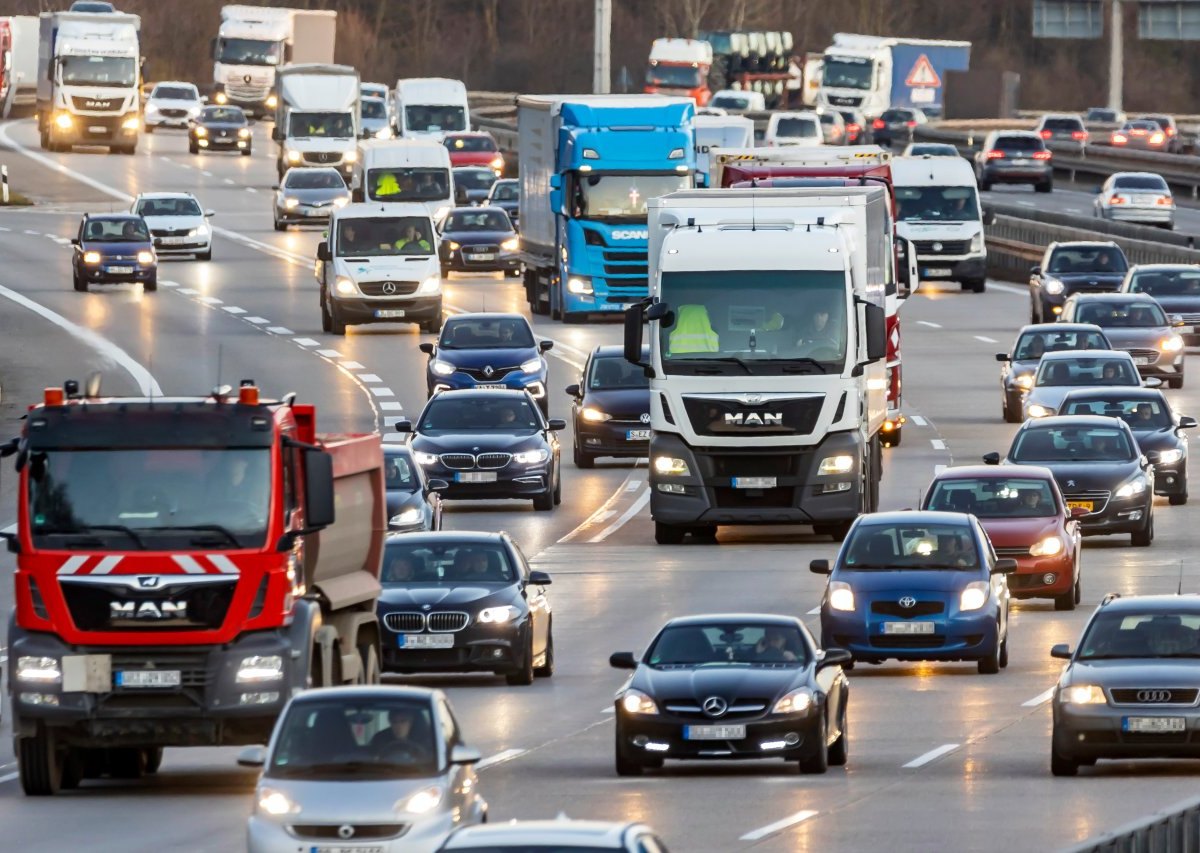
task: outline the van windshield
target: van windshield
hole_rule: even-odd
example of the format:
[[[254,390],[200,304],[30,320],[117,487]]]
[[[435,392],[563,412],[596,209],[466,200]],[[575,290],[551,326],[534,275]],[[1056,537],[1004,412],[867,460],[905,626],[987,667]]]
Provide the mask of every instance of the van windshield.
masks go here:
[[[409,105],[404,108],[406,130],[417,132],[452,131],[467,130],[465,107],[450,105]]]
[[[398,167],[369,169],[366,183],[369,199],[379,201],[434,201],[450,198],[448,169],[442,168],[408,168]]]
[[[951,222],[979,221],[980,215],[976,194],[974,187],[945,186],[908,187],[895,187],[899,221],[920,221]]]

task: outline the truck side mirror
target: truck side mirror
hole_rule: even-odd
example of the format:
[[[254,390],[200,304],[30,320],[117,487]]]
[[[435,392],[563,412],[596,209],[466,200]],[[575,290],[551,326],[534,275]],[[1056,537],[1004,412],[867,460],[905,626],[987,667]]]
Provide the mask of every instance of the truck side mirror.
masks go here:
[[[920,278],[916,244],[913,241],[905,240],[906,245],[905,250],[907,281],[907,291],[905,298],[914,294],[919,290],[920,284]]]
[[[874,362],[886,358],[887,353],[886,313],[881,306],[868,304],[864,311],[864,331],[867,347],[867,362]]]
[[[276,126],[272,130],[271,137],[273,141],[282,142],[286,138],[283,127]]]
[[[217,59],[218,38],[214,37],[215,38],[210,39],[210,54],[213,59]]]
[[[317,251],[317,259],[323,262],[328,262],[332,261],[331,253],[330,253],[328,241],[322,241],[318,244]]]
[[[644,322],[646,315],[646,303],[639,302],[632,305],[625,311],[624,324],[624,358],[633,365],[648,369],[649,365],[641,361]]]
[[[308,530],[318,530],[333,524],[335,520],[333,456],[325,451],[317,449],[307,449],[303,452],[305,484],[305,522]]]

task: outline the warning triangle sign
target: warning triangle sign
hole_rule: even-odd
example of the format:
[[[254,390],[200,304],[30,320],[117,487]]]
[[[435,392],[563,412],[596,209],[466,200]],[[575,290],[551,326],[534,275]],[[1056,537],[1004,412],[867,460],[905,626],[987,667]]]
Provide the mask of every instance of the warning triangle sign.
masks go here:
[[[913,88],[938,88],[942,85],[939,77],[926,54],[921,54],[906,79],[906,86]]]

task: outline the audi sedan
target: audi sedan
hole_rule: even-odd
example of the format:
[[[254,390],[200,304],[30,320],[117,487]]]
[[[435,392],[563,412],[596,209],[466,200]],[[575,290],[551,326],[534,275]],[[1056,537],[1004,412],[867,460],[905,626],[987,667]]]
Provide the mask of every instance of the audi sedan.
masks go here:
[[[1119,596],[1107,595],[1086,624],[1076,650],[1063,643],[1051,648],[1051,657],[1067,661],[1055,688],[1052,703],[1051,773],[1056,776],[1075,776],[1080,766],[1093,766],[1098,759],[1200,758],[1200,706],[1197,702],[1200,682],[1200,599],[1193,595]]]
[[[565,420],[546,418],[526,391],[473,389],[445,391],[430,398],[415,425],[403,419],[395,427],[400,433],[411,433],[410,444],[415,458],[429,477],[446,480],[448,484],[443,496],[448,499],[532,499],[535,511],[550,511],[561,502],[560,448],[556,432],[566,427]]]
[[[410,447],[386,443],[383,447],[386,497],[389,530],[396,532],[419,532],[440,530],[442,523],[442,501],[439,493],[448,486],[445,480],[427,478],[422,468],[415,462]]]
[[[450,212],[438,226],[439,236],[439,252],[442,275],[446,278],[450,271],[477,272],[503,272],[513,277],[521,275],[520,242],[515,229],[506,212],[498,207],[479,206],[456,209]]]
[[[1036,372],[1042,358],[1048,352],[1075,350],[1111,350],[1111,345],[1098,326],[1062,322],[1024,326],[1019,332],[1011,350],[996,354],[996,360],[1001,363],[1000,382],[1002,397],[1002,415],[1007,423],[1020,423],[1023,419],[1025,395],[1033,385]]]
[[[643,369],[625,361],[623,347],[619,345],[596,346],[585,364],[580,383],[567,386],[566,393],[571,397],[574,441],[573,452],[575,465],[580,468],[593,468],[597,457],[638,458],[647,457],[650,437],[650,400],[649,381]],[[643,348],[643,360],[649,362],[649,348]]]
[[[1130,268],[1120,288],[1120,293],[1144,293],[1154,298],[1166,313],[1179,316],[1186,324],[1176,330],[1188,345],[1200,344],[1200,266],[1183,264],[1140,264]]]
[[[1176,331],[1185,322],[1178,316],[1168,317],[1158,303],[1148,294],[1076,294],[1067,299],[1061,317],[1068,322],[1084,322],[1100,326],[1116,350],[1127,352],[1131,355],[1139,373],[1144,377],[1156,377],[1166,382],[1170,388],[1183,388],[1185,376],[1185,341]]]
[[[832,565],[826,560],[812,560],[809,570],[829,577],[820,610],[822,646],[849,649],[856,661],[878,663],[887,660],[975,661],[980,674],[995,674],[1008,665],[1009,592],[1005,576],[1018,570],[1016,560],[995,557],[987,535],[977,519],[959,512],[908,511],[859,515]]]
[[[543,413],[548,414],[546,391],[549,367],[543,354],[552,348],[554,342],[547,340],[537,341],[527,319],[518,314],[475,313],[452,316],[446,320],[437,343],[425,342],[418,347],[429,356],[426,375],[428,396],[448,390],[478,388],[490,390],[516,389],[528,391],[538,403]]]
[[[290,168],[285,174],[280,184],[275,186],[274,210],[274,230],[283,232],[291,224],[303,225],[307,224],[327,226],[333,210],[344,206],[351,201],[351,192],[337,169],[324,167]]]
[[[1058,414],[1063,397],[1075,388],[1109,386],[1128,388],[1141,387],[1142,382],[1132,356],[1127,352],[1090,350],[1055,352],[1043,356],[1034,376],[1032,384],[1023,401],[1023,418],[1044,418]],[[1156,384],[1159,380],[1146,380]]]
[[[491,672],[505,677],[509,685],[530,685],[536,677],[552,677],[554,670],[554,649],[551,607],[544,588],[552,583],[548,573],[532,570],[518,547],[506,533],[444,532],[390,536],[385,547],[377,612],[382,627],[384,672],[405,673],[434,671]]]
[[[611,667],[633,671],[615,696],[615,769],[619,776],[638,776],[647,768],[661,768],[665,760],[752,759],[770,758],[796,762],[801,773],[825,773],[829,765],[844,766],[848,755],[847,713],[849,685],[842,666],[850,663],[852,655],[841,649],[820,650],[802,621],[794,617],[757,614],[716,614],[672,619],[659,632],[639,660],[632,652],[615,652],[610,658]]]

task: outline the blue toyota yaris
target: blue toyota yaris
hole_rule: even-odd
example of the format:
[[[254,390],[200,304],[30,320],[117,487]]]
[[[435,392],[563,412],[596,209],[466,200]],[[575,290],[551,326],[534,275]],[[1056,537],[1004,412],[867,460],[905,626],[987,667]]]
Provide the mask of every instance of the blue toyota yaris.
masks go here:
[[[446,390],[479,388],[528,390],[545,415],[548,411],[546,391],[548,367],[543,354],[553,347],[553,341],[537,341],[527,319],[519,314],[473,313],[454,316],[446,320],[437,344],[423,342],[419,349],[429,355],[427,366],[427,389],[429,397]]]
[[[822,646],[849,649],[857,661],[879,663],[886,659],[954,661],[977,660],[979,673],[995,674],[1008,663],[1009,593],[1006,576],[1017,569],[1016,560],[996,558],[985,531],[974,516],[959,513],[903,511],[862,515],[854,523],[832,567],[827,560],[812,560],[811,571],[830,576],[821,605]]]

